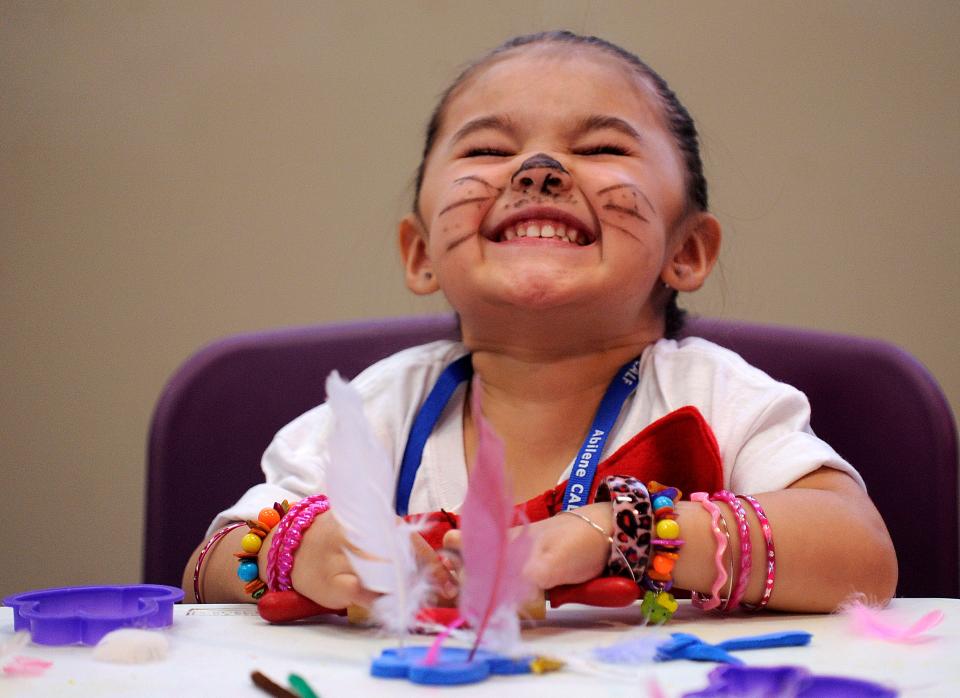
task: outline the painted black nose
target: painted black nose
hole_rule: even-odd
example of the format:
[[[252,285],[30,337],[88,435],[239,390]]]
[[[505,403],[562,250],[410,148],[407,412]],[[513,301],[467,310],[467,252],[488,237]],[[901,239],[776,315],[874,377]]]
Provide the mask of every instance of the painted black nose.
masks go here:
[[[525,160],[511,178],[511,186],[514,191],[525,191],[530,190],[547,195],[554,195],[566,192],[572,187],[572,181],[570,175],[558,161],[544,153],[538,153]]]

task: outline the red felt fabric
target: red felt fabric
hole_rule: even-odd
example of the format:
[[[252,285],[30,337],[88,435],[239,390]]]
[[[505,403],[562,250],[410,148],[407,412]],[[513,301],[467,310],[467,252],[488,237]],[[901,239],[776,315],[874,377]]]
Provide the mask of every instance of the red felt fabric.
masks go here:
[[[695,491],[713,492],[723,488],[722,462],[714,433],[696,407],[686,406],[667,414],[641,431],[608,458],[599,464],[588,501],[593,501],[598,486],[607,475],[632,476],[644,482],[655,481],[679,488],[686,496]],[[531,522],[554,516],[560,510],[566,486],[565,482],[517,506]],[[441,547],[443,535],[449,530],[458,526],[458,516],[442,511],[428,514],[422,536],[435,548]]]

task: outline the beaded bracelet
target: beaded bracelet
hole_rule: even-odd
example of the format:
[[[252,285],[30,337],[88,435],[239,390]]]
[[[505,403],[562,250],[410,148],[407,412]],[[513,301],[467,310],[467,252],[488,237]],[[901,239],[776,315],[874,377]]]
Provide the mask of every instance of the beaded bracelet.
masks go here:
[[[259,576],[258,558],[263,540],[280,521],[289,509],[289,504],[284,500],[260,511],[256,520],[246,520],[249,532],[240,540],[241,551],[233,554],[239,559],[237,575],[245,583],[244,590],[257,600],[267,591],[267,585]]]
[[[204,603],[202,598],[201,589],[200,574],[202,565],[206,556],[220,541],[224,537],[233,530],[245,525],[243,522],[235,522],[225,526],[214,533],[200,551],[193,573],[193,586],[195,602],[199,604]]]
[[[750,604],[741,604],[748,610],[759,610],[764,608],[769,602],[774,586],[776,571],[775,551],[771,525],[760,503],[753,497],[749,495],[739,495],[751,505],[761,526],[766,546],[766,552],[767,574],[761,599],[756,605]]]
[[[670,590],[672,586],[672,572],[679,555],[679,550],[685,541],[679,537],[680,529],[676,518],[675,505],[682,495],[680,490],[652,481],[646,485],[651,497],[655,521],[653,532],[655,536],[651,541],[652,552],[651,559],[643,578],[643,583],[647,588],[641,606],[641,613],[645,621],[661,624],[669,620],[677,610],[678,605]]]
[[[631,477],[609,476],[599,485],[595,501],[611,501],[613,508],[613,531],[611,550],[606,571],[608,575],[630,577],[636,584],[642,579],[650,560],[650,546],[653,521],[650,496],[646,487],[638,480]]]
[[[306,497],[290,506],[288,513],[280,521],[268,554],[267,567],[267,585],[270,591],[287,591],[292,589],[291,575],[294,562],[294,554],[301,544],[303,536],[317,517],[329,509],[329,502],[325,495],[319,494]]]
[[[709,596],[705,598],[698,592],[693,591],[691,595],[692,606],[708,611],[718,607],[722,601],[718,593],[726,583],[728,576],[723,560],[727,547],[728,541],[720,527],[721,514],[718,506],[710,501],[708,493],[702,492],[695,492],[690,495],[691,501],[699,502],[704,509],[708,512],[711,518],[711,528],[716,541],[716,555],[714,563],[717,570],[716,576],[712,584]]]
[[[752,565],[752,547],[750,537],[749,526],[744,508],[736,496],[726,490],[721,490],[711,495],[710,500],[724,502],[730,507],[734,514],[737,524],[738,534],[740,542],[740,568],[736,583],[733,587],[729,598],[724,610],[729,611],[735,610],[742,598],[748,584]]]

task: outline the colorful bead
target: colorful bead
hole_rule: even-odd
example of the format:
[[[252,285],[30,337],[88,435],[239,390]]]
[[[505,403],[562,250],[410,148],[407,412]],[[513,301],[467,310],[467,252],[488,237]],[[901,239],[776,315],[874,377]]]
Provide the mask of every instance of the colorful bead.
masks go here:
[[[655,591],[649,590],[645,592],[644,597],[641,603],[641,614],[646,622],[659,625],[665,623],[671,618],[678,608],[678,604],[671,593],[664,591]]]
[[[271,529],[278,523],[281,517],[277,511],[271,507],[268,507],[261,510],[258,515],[258,520],[268,528]]]
[[[679,556],[678,550],[683,544],[680,534],[680,527],[676,519],[676,502],[682,495],[679,489],[653,481],[646,485],[651,494],[655,517],[653,531],[655,538],[651,541],[652,553],[651,563],[648,567],[642,582],[647,589],[641,604],[641,614],[647,623],[662,624],[671,618],[678,606],[673,596],[669,591],[672,587],[672,573]]]
[[[671,557],[666,554],[656,554],[652,561],[652,566],[655,571],[663,575],[669,575],[672,571],[675,565],[675,559],[671,559]]]
[[[666,508],[672,508],[674,504],[673,500],[668,497],[666,497],[658,494],[653,500],[653,507],[655,511],[657,511]]]
[[[655,527],[656,533],[658,538],[671,540],[677,538],[680,533],[680,527],[676,521],[672,519],[662,519],[656,522]]]
[[[262,539],[254,533],[248,533],[243,536],[240,543],[241,547],[245,552],[252,553],[257,553],[260,549],[262,545]]]
[[[250,582],[257,578],[259,573],[256,561],[245,559],[240,562],[237,573],[238,577],[245,582]]]
[[[259,578],[258,555],[262,547],[262,542],[274,527],[283,517],[289,509],[289,504],[284,500],[283,504],[275,503],[273,507],[263,508],[258,514],[257,519],[250,519],[245,522],[249,531],[243,536],[240,542],[241,550],[233,555],[240,559],[237,573],[239,578],[246,583],[244,587],[245,592],[252,595],[255,600],[261,598],[267,587],[266,583]]]

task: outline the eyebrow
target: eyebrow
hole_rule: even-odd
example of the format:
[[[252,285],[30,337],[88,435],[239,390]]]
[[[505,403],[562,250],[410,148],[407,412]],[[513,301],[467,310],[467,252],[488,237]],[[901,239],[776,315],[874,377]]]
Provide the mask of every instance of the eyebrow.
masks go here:
[[[618,117],[606,115],[591,115],[584,118],[576,125],[572,131],[573,138],[585,135],[592,131],[609,129],[617,131],[627,136],[640,142],[644,141],[641,134],[625,120]]]
[[[516,127],[507,116],[490,115],[488,116],[479,117],[468,122],[457,131],[452,138],[452,142],[456,143],[475,132],[488,129],[500,131],[513,136],[517,131]]]

